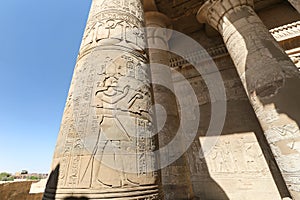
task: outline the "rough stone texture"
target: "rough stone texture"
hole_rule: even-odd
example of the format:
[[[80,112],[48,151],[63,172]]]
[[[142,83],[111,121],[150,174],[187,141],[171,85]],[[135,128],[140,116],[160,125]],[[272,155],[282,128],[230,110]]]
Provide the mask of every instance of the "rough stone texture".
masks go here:
[[[196,199],[263,199],[281,199],[280,195],[285,196],[289,195],[283,182],[280,177],[280,173],[275,164],[274,159],[255,116],[239,77],[233,64],[228,55],[214,59],[221,72],[225,85],[228,103],[227,106],[227,114],[224,128],[218,144],[214,148],[212,152],[204,159],[200,159],[201,151],[201,143],[208,128],[211,116],[211,100],[205,83],[202,77],[198,75],[191,65],[187,65],[177,69],[182,74],[187,78],[197,95],[200,111],[201,120],[197,138],[191,146],[187,153],[189,160],[193,186]],[[192,113],[190,120],[193,120]],[[174,77],[175,82],[178,79]]]
[[[300,135],[299,128],[299,116],[300,110],[296,103],[300,101],[297,93],[300,81],[298,73],[295,66],[284,52],[279,46],[262,22],[252,9],[252,1],[225,0],[227,1],[208,1],[200,10],[198,16],[199,21],[206,21],[218,30],[222,36],[229,52],[234,62],[250,101],[264,131],[266,137],[292,196],[296,199],[300,198],[300,152],[298,149]],[[285,98],[290,95],[289,103]]]
[[[159,108],[156,112],[156,117],[157,123],[163,128],[158,132],[159,144],[160,147],[166,146],[176,135],[183,134],[179,127],[180,121],[174,88],[171,71],[169,67],[169,62],[170,58],[168,50],[168,41],[172,33],[165,30],[165,34],[163,34],[160,28],[169,28],[171,25],[170,19],[166,16],[156,11],[145,12],[146,26],[150,28],[147,35],[148,39],[150,64],[152,81],[154,83],[163,82],[160,80],[163,80],[164,85],[154,84],[153,86],[154,102],[164,107],[166,114],[161,113]],[[186,154],[182,147],[182,156],[170,165],[161,169],[161,175],[162,187],[164,194],[165,200],[182,199],[193,199],[192,183]],[[183,142],[164,155],[160,155],[160,159],[168,160],[175,152],[179,152],[181,155],[180,148],[185,143]],[[165,125],[160,123],[164,121],[163,117],[166,117]],[[164,69],[161,65],[166,67]],[[156,47],[155,49],[150,46]]]
[[[293,128],[299,126],[299,86],[292,82],[298,79],[286,79],[296,73],[293,68],[286,77],[286,68],[283,74],[282,61],[291,67],[291,62],[268,32],[268,28],[281,46],[300,68],[300,40],[298,26],[300,15],[286,0],[254,0],[255,11],[263,21],[259,20],[253,10],[247,6],[251,1],[244,0],[232,2],[228,5],[228,0],[223,0],[225,10],[233,6],[237,6],[226,14],[227,20],[222,21],[222,26],[217,27],[215,23],[199,24],[195,16],[200,7],[204,4],[205,0],[171,0],[144,0],[146,12],[160,11],[161,13],[152,19],[152,26],[163,26],[160,20],[166,23],[163,13],[171,18],[173,29],[189,35],[205,48],[214,60],[223,78],[227,97],[227,114],[224,128],[217,143],[205,159],[200,159],[202,145],[211,115],[211,104],[217,101],[210,93],[203,76],[211,76],[210,62],[205,59],[206,52],[191,52],[187,54],[190,58],[200,61],[202,67],[209,70],[201,76],[191,64],[177,55],[172,55],[160,50],[150,50],[150,61],[168,65],[167,58],[170,56],[170,66],[185,76],[196,93],[199,105],[183,105],[199,107],[201,112],[201,119],[197,137],[186,154],[190,172],[186,171],[186,160],[184,156],[170,166],[162,170],[162,187],[164,196],[159,199],[229,199],[270,199],[274,200],[291,199],[285,181],[293,185],[288,185],[291,191],[296,188],[299,178],[297,170],[288,173],[284,172],[285,182],[281,175],[282,167],[297,166],[299,157],[294,156],[299,152],[299,142],[296,138],[300,131]],[[157,193],[159,174],[151,174],[147,180],[150,186],[141,187],[128,182],[135,180],[136,176],[111,170],[100,164],[98,155],[106,149],[106,139],[98,138],[100,118],[104,124],[101,130],[117,130],[119,126],[113,126],[111,114],[104,111],[116,107],[120,108],[117,118],[128,111],[134,118],[152,121],[150,115],[141,108],[150,101],[138,97],[146,95],[148,99],[149,87],[138,92],[135,101],[138,106],[125,110],[123,104],[132,93],[133,84],[138,83],[139,63],[143,66],[146,61],[144,56],[143,43],[138,32],[134,36],[126,33],[135,25],[141,27],[141,12],[136,12],[135,1],[111,0],[109,5],[100,0],[94,0],[77,63],[64,115],[53,166],[53,172],[48,183],[47,195],[58,194],[57,199],[62,199],[67,190],[69,196],[99,199],[99,194],[105,190],[111,195],[117,192],[122,199],[137,199],[132,197],[125,197],[125,193],[136,194],[137,190],[143,194],[147,191]],[[176,104],[170,91],[154,87],[154,99],[172,112],[167,112],[170,121],[177,122]],[[177,128],[172,123],[164,130],[166,137],[160,137],[160,146],[166,145],[174,136]],[[116,147],[132,149],[127,144],[126,138],[113,134],[110,140]],[[115,104],[115,98],[108,102],[103,96],[114,90],[121,97],[126,92],[128,94]],[[111,164],[119,168],[131,166],[129,162],[124,163],[120,157],[113,152],[117,164]],[[105,76],[116,74],[112,65],[122,67],[115,80]],[[222,18],[223,9],[205,10],[218,13],[214,18]],[[109,58],[119,53],[126,56],[114,60],[111,66]],[[180,45],[180,38],[171,38],[170,45]],[[266,98],[261,99],[253,95],[253,91],[260,91]],[[99,178],[111,183],[111,187],[98,182]],[[134,79],[121,78],[125,64],[126,69],[124,73]],[[173,74],[174,86],[181,80]],[[283,77],[271,78],[276,71]],[[166,40],[162,40],[158,44],[167,47]],[[189,121],[195,120],[194,113],[190,113]],[[271,86],[278,81],[278,85],[271,89],[264,86]],[[188,191],[191,184],[193,190],[189,198]],[[104,162],[111,161],[111,156],[106,156]],[[119,15],[120,11],[124,13],[130,10],[131,14]],[[110,71],[103,76],[103,68]],[[169,76],[163,78],[165,82],[169,82]],[[269,99],[269,92],[276,95]],[[128,93],[126,88],[127,82],[130,87]],[[160,114],[156,119],[160,125]],[[294,193],[293,199],[300,199]],[[155,69],[151,74],[155,78]],[[288,159],[280,160],[285,155]],[[123,142],[114,141],[121,138]],[[158,69],[156,76],[160,78]],[[133,115],[140,111],[139,116]],[[56,167],[57,162],[63,163]],[[109,180],[104,178],[109,174]],[[58,189],[54,186],[59,183]],[[241,2],[244,6],[239,8]],[[130,161],[137,159],[131,157]],[[150,157],[150,162],[155,160]],[[102,13],[102,9],[108,10]],[[294,123],[294,127],[288,123]],[[274,92],[281,88],[278,93]]]
[[[142,30],[144,20],[142,4],[140,0],[94,0],[91,9],[73,77],[62,121],[61,127],[53,160],[52,170],[43,199],[63,199],[71,197],[95,199],[160,199],[159,188],[159,174],[154,170],[157,164],[153,152],[156,148],[157,143],[153,135],[153,123],[151,107],[152,103],[149,79],[149,70],[146,64],[147,60],[145,52],[145,36]]]

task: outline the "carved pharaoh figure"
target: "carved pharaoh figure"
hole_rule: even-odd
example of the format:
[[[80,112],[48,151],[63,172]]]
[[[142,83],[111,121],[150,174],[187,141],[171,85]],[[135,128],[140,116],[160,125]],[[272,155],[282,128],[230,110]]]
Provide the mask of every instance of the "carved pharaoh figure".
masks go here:
[[[53,161],[53,171],[44,195],[44,199],[67,199],[71,193],[72,197],[83,197],[98,199],[108,198],[113,199],[117,198],[130,199],[129,195],[134,195],[136,199],[160,199],[159,184],[159,177],[155,171],[156,159],[153,152],[156,148],[156,141],[153,135],[151,108],[152,102],[148,69],[143,30],[138,29],[143,27],[143,13],[141,0],[93,0],[91,10],[74,73],[61,128]]]

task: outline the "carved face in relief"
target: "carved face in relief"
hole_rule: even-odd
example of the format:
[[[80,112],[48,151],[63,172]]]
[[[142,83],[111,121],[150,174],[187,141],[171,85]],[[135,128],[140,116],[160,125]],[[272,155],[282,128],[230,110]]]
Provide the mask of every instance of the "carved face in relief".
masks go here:
[[[109,77],[109,78],[105,80],[104,84],[104,88],[105,88],[107,89],[102,92],[107,96],[113,96],[117,94],[117,90],[116,88],[118,84],[118,80],[114,77]]]

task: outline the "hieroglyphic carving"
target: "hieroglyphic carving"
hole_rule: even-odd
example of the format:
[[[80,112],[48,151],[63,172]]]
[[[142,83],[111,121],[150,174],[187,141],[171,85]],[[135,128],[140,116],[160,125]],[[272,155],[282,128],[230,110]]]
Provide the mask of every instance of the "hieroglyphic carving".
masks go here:
[[[139,29],[143,23],[142,5],[140,0],[94,0],[91,13],[83,40],[81,52],[85,52],[78,58],[74,73],[69,95],[64,114],[57,147],[54,159],[54,166],[59,162],[60,170],[57,190],[61,190],[58,199],[63,199],[72,189],[72,194],[84,190],[94,198],[103,196],[111,198],[119,197],[123,195],[128,196],[127,192],[137,192],[136,199],[158,199],[157,174],[153,172],[156,163],[154,155],[150,152],[155,150],[156,142],[152,137],[153,133],[152,122],[152,101],[147,61],[144,49],[144,32]],[[53,192],[46,189],[46,194]],[[96,195],[93,191],[97,191]]]
[[[115,130],[117,130],[121,123],[120,120],[111,120],[115,117],[113,112],[116,110],[128,112],[135,116],[144,119],[146,124],[151,122],[150,110],[151,106],[151,96],[148,78],[148,72],[145,64],[138,59],[134,58],[129,54],[124,54],[119,58],[114,60],[107,56],[103,59],[98,57],[99,62],[92,62],[98,64],[87,67],[86,64],[85,59],[82,60],[82,67],[77,67],[76,70],[80,75],[74,79],[79,83],[75,84],[77,89],[74,96],[74,111],[77,126],[77,132],[83,137],[85,137],[81,134],[85,132],[91,135],[95,135],[99,134],[99,122],[110,124],[115,124]],[[130,137],[124,128],[123,135],[105,135],[105,138],[116,145],[123,139],[128,142]],[[98,154],[101,149],[105,148],[106,143],[100,140],[97,149],[99,150],[93,153]],[[97,117],[88,117],[87,114],[92,112],[95,107],[96,109]],[[152,149],[153,151],[151,140],[148,141],[147,150]],[[149,137],[151,130],[143,128],[148,131],[148,136],[144,136],[147,138]],[[108,132],[105,127],[102,129],[104,134]],[[154,169],[150,165],[148,169]],[[86,176],[88,174],[83,173],[82,176]],[[119,84],[119,81],[125,85]],[[88,104],[84,102],[91,102]]]
[[[135,180],[139,179],[140,175],[147,175],[148,171],[147,168],[154,169],[146,165],[153,163],[150,157],[150,163],[148,163],[146,156],[152,146],[151,139],[151,129],[147,128],[151,121],[150,111],[151,101],[150,89],[145,80],[147,73],[141,67],[145,65],[128,53],[115,60],[111,60],[108,56],[105,60],[101,70],[100,68],[97,74],[97,80],[93,91],[94,96],[91,104],[95,109],[98,121],[101,129],[98,138],[100,138],[97,150],[92,156],[97,156],[103,158],[102,154],[106,151],[105,155],[109,153],[108,146],[110,145],[118,148],[117,149],[129,151],[133,150],[133,154],[137,149],[137,165],[132,167],[138,170],[136,177],[132,175],[130,180],[126,173],[120,171],[121,180],[116,182],[123,184],[134,183],[141,184]],[[121,162],[120,166],[113,166],[123,169],[126,167],[124,163],[125,155],[122,159],[119,155],[119,161],[115,160],[112,162]],[[125,185],[115,185],[99,179],[98,174],[92,177],[98,177],[98,181],[105,185],[120,186]],[[144,77],[144,80],[138,80],[137,77]],[[98,165],[97,173],[101,171]],[[117,152],[110,152],[116,156]],[[132,134],[136,131],[136,135]],[[127,123],[122,122],[127,120]],[[106,61],[111,61],[110,63]]]
[[[143,9],[142,6],[141,1],[131,0],[102,0],[101,6],[101,10],[109,10],[116,9],[119,11],[128,12],[134,16],[140,21],[144,20],[143,19],[143,12],[140,11]]]
[[[297,69],[293,63],[272,36],[266,27],[254,11],[252,5],[253,1],[227,0],[224,1],[218,0],[216,1],[208,1],[199,11],[198,18],[201,22],[206,21],[215,27],[221,34],[229,52],[234,62],[245,89],[266,137],[287,185],[293,197],[297,198],[300,194],[300,183],[290,182],[291,177],[299,177],[300,169],[300,153],[294,145],[298,143],[300,136],[298,122],[285,107],[277,102],[284,99],[283,92],[286,99],[287,94],[297,93],[297,89],[290,88],[289,84],[299,84],[299,74]],[[296,98],[291,98],[291,103],[297,102]],[[217,10],[220,8],[225,11],[220,14]],[[248,157],[248,164],[252,163],[251,157]],[[292,112],[299,114],[298,110]],[[292,124],[293,128],[290,128]]]
[[[107,45],[113,45],[122,42],[131,43],[140,49],[141,49],[141,45],[142,47],[144,43],[144,36],[142,32],[140,31],[139,27],[127,21],[122,20],[118,19],[116,20],[108,19],[110,20],[104,19],[101,20],[103,21],[98,21],[89,29],[87,31],[86,35],[83,40],[81,50],[83,51],[91,47],[92,47],[96,46],[100,44]],[[129,34],[127,33],[132,33],[131,32],[135,34]]]
[[[71,168],[69,174],[70,172],[69,179],[69,186],[72,185],[76,186],[78,184],[79,174],[80,157],[82,148],[83,148],[82,140],[80,139],[78,139],[74,142],[73,147],[73,152],[72,159],[70,164]]]
[[[126,46],[130,45],[130,47],[135,49],[142,50],[145,45],[145,37],[144,33],[141,29],[143,25],[141,21],[142,17],[142,12],[136,10],[138,9],[142,9],[141,3],[134,0],[129,1],[123,0],[118,1],[106,1],[102,2],[98,1],[94,2],[93,6],[98,12],[90,16],[84,36],[82,42],[80,50],[81,53],[94,47],[101,45],[113,45],[118,44],[122,46]],[[102,6],[98,8],[99,4]]]
[[[137,124],[138,128],[137,131],[141,134],[137,134],[137,151],[138,149],[137,158],[137,162],[138,166],[137,167],[139,176],[145,175],[147,172],[147,164],[146,162],[147,150],[148,152],[147,147],[149,148],[149,142],[147,141],[149,138],[150,137],[146,134],[149,133],[145,130],[147,130],[147,126],[146,121],[138,119]]]
[[[268,171],[268,167],[263,155],[262,151],[256,139],[254,134],[248,133],[250,134],[243,134],[240,136],[221,136],[218,140],[216,144],[210,152],[205,159],[208,165],[208,168],[211,173],[225,173],[223,174],[232,173],[237,173],[241,174],[254,172],[259,173]]]
[[[274,143],[282,140],[283,139],[295,139],[298,134],[299,134],[299,130],[297,124],[293,124],[295,123],[291,124],[287,124],[280,126],[273,127],[269,130],[277,133],[275,134],[268,134],[266,135],[270,137],[266,138],[272,143]]]

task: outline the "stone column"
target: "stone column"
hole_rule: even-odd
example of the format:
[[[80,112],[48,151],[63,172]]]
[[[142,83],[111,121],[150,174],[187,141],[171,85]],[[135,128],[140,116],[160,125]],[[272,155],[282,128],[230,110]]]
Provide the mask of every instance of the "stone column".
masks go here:
[[[298,0],[288,0],[293,7],[300,13],[300,1]]]
[[[163,85],[153,84],[153,91],[155,105],[156,104],[164,107],[164,114],[159,108],[156,112],[157,123],[161,129],[158,133],[159,145],[161,147],[168,145],[171,140],[177,135],[183,134],[179,128],[180,121],[177,104],[176,97],[173,92],[174,88],[170,66],[170,58],[168,45],[168,41],[172,35],[172,31],[166,28],[171,28],[171,20],[165,15],[157,11],[150,11],[145,13],[145,18],[146,22],[148,43],[150,47],[149,51],[151,74],[152,79],[154,84],[158,82],[163,83]],[[183,199],[181,200],[193,199],[192,183],[191,181],[187,158],[186,154],[179,148],[184,145],[184,141],[175,148],[171,148],[170,152],[166,152],[160,157],[163,161],[160,163],[170,162],[170,165],[161,169],[162,187],[164,193],[165,199],[171,200],[176,199]],[[173,163],[169,159],[174,155],[181,155],[183,152],[183,155]],[[161,124],[164,120],[166,124]]]
[[[150,77],[145,50],[146,46],[146,40],[143,28],[144,16],[141,0],[93,0],[90,13],[75,69],[64,113],[53,160],[52,169],[43,199],[67,199],[71,198],[86,199],[120,199],[124,200],[141,199],[161,199],[159,189],[159,180],[160,174],[154,170],[157,166],[156,159],[153,152],[157,146],[157,140],[153,137],[152,100],[150,84]]]
[[[206,22],[212,26],[220,32],[236,67],[239,75],[252,105],[280,169],[287,186],[294,199],[300,199],[300,134],[299,130],[300,118],[300,95],[299,91],[300,85],[299,73],[294,65],[269,32],[252,8],[253,4],[252,0],[209,0],[199,10],[197,17],[200,22]]]

